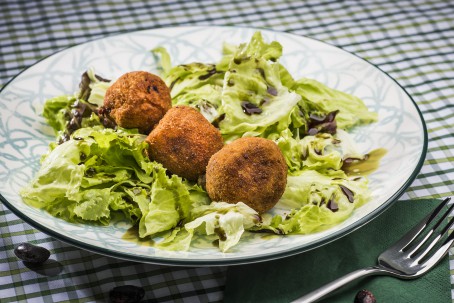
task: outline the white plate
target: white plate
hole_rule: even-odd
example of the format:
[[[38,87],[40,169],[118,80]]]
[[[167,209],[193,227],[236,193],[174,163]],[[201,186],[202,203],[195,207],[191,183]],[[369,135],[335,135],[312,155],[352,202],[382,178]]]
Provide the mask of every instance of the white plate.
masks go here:
[[[170,53],[173,65],[194,62],[215,62],[221,57],[222,42],[236,43],[247,42],[257,29],[233,27],[177,27],[139,31],[100,39],[69,48],[44,59],[21,73],[5,86],[0,94],[0,200],[13,212],[31,225],[56,238],[82,248],[110,256],[143,262],[177,265],[219,265],[257,262],[286,256],[317,247],[342,236],[366,223],[392,204],[414,180],[423,162],[427,147],[427,133],[423,119],[414,101],[394,80],[376,67],[362,59],[341,49],[313,39],[269,30],[261,30],[266,41],[278,40],[283,46],[283,55],[281,62],[296,79],[303,76],[316,79],[331,87],[353,94],[363,99],[369,108],[379,113],[379,122],[353,130],[354,137],[363,153],[378,148],[385,148],[388,152],[381,162],[379,169],[370,176],[370,186],[373,196],[372,201],[355,211],[351,218],[339,225],[326,231],[306,236],[279,236],[265,237],[261,234],[248,235],[228,253],[221,253],[216,247],[196,244],[187,252],[167,252],[121,240],[128,227],[124,222],[114,223],[105,227],[68,223],[23,203],[17,192],[28,183],[39,168],[39,157],[47,151],[49,143],[54,140],[52,131],[40,115],[44,101],[48,98],[64,94],[73,94],[77,87],[82,73],[91,66],[99,75],[113,79],[127,72],[135,70],[157,70],[156,60],[149,50],[158,46],[165,46]]]

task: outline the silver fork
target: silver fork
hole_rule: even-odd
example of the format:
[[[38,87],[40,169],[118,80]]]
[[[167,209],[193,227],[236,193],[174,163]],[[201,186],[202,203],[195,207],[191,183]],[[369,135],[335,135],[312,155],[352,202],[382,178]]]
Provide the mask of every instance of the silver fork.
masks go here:
[[[449,202],[451,198],[447,198],[429,214],[398,241],[379,256],[377,265],[354,271],[334,281],[319,288],[304,296],[297,299],[292,303],[306,303],[315,302],[327,296],[339,288],[357,279],[368,276],[375,275],[387,275],[402,279],[412,279],[420,277],[434,267],[446,254],[454,241],[454,232],[452,232],[436,250],[431,252],[434,247],[443,237],[454,224],[454,217],[442,228],[441,232],[430,241],[428,241],[450,213],[454,207],[454,203],[450,207],[427,233],[428,234],[422,236],[432,221],[433,222],[442,210]],[[423,238],[417,240],[419,235]]]

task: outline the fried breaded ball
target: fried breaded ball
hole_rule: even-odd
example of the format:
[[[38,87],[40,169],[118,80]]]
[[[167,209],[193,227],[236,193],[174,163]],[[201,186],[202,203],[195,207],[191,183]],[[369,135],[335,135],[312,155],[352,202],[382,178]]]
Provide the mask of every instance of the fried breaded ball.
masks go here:
[[[232,203],[243,202],[255,210],[259,213],[263,213],[274,207],[284,192],[287,180],[287,166],[284,158],[278,146],[272,141],[267,139],[252,137],[245,137],[236,140],[226,145],[218,152],[212,156],[208,164],[206,174],[206,189],[211,199],[215,201],[220,201]]]
[[[150,158],[159,162],[172,173],[176,174],[187,179],[196,181],[199,176],[204,174],[209,160],[211,156],[223,147],[223,140],[218,129],[213,126],[203,115],[193,108],[186,106],[175,106],[168,111],[158,124],[147,137]]]
[[[124,74],[107,89],[104,99],[103,111],[119,125],[124,128],[138,128],[139,132],[144,134],[148,134],[164,115],[172,107],[170,91],[163,80],[157,76],[144,71],[135,71]]]

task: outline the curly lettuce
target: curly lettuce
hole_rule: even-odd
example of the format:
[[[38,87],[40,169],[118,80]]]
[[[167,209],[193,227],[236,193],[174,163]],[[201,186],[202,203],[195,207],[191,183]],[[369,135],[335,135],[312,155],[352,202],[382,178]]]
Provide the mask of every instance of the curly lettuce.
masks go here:
[[[157,247],[169,250],[185,250],[189,249],[190,243],[195,234],[209,236],[214,235],[219,244],[219,248],[222,252],[226,252],[240,241],[242,235],[245,231],[257,225],[261,219],[257,212],[245,204],[241,202],[233,204],[222,202],[214,202],[209,205],[204,205],[193,209],[191,213],[193,220],[185,224],[183,228],[179,228],[170,234],[170,235],[157,245]]]
[[[298,94],[290,91],[287,87],[283,85],[280,76],[280,65],[275,61],[282,55],[282,47],[276,41],[269,44],[264,43],[261,35],[258,31],[252,38],[250,43],[237,49],[230,62],[228,70],[225,74],[222,95],[222,111],[226,116],[218,125],[226,141],[243,136],[264,136],[268,133],[282,131],[288,128],[291,121],[291,115],[301,98]]]
[[[71,139],[57,146],[44,157],[41,167],[30,184],[21,190],[20,194],[26,203],[46,210],[53,215],[71,222],[86,221],[109,224],[113,212],[121,212],[133,224],[139,224],[140,237],[157,234],[175,227],[188,216],[193,204],[190,195],[191,188],[180,177],[173,175],[169,177],[161,164],[149,160],[146,154],[147,144],[144,140],[146,136],[125,131],[102,128],[83,128],[74,132]]]

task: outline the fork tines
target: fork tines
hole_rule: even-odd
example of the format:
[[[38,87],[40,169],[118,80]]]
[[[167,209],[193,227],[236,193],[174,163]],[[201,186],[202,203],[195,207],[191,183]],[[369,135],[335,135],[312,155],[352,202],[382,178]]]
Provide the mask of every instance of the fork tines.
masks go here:
[[[406,235],[398,242],[403,242],[401,251],[405,253],[408,258],[414,259],[414,264],[421,264],[424,259],[434,247],[444,236],[454,224],[454,217],[448,222],[436,236],[432,237],[436,231],[445,220],[454,208],[454,203],[449,207],[447,211],[441,212],[452,198],[448,197],[429,214]],[[451,233],[441,245],[438,249],[445,251],[449,248],[454,241],[454,233]],[[442,215],[429,231],[425,234],[424,238],[421,234],[426,231],[428,227],[441,213]],[[415,240],[418,238],[423,237],[422,240]],[[431,238],[433,239],[428,245],[428,243]]]

